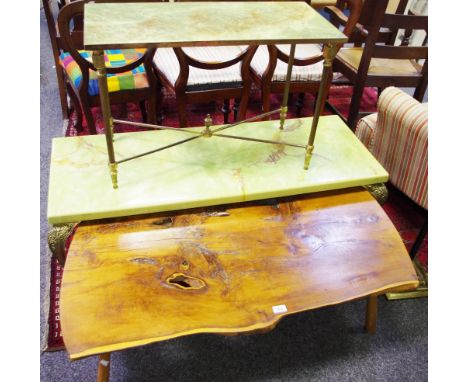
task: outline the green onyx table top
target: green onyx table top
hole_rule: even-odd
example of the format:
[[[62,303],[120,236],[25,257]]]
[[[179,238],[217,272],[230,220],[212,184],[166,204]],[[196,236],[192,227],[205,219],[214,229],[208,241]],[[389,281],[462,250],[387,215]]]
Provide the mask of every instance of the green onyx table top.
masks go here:
[[[105,135],[57,138],[53,139],[48,200],[48,219],[51,224],[56,224],[182,209],[270,198],[364,185],[388,181],[388,174],[342,121],[338,116],[322,116],[319,122],[312,159],[308,170],[303,169],[305,149],[295,147],[244,141],[215,137],[205,137],[156,153],[123,163],[118,166],[119,189],[113,189],[108,169]],[[284,141],[289,143],[306,144],[309,133],[312,118],[286,119],[284,131],[279,130],[279,121],[267,121],[243,124],[226,130],[226,134]],[[189,133],[166,130],[115,134],[116,161],[193,136]]]
[[[147,3],[89,3],[85,5],[84,28],[84,44],[86,49],[99,49],[147,47],[167,47],[254,44],[289,43],[346,42],[348,38],[317,12],[304,2],[225,2],[211,1],[213,2]]]

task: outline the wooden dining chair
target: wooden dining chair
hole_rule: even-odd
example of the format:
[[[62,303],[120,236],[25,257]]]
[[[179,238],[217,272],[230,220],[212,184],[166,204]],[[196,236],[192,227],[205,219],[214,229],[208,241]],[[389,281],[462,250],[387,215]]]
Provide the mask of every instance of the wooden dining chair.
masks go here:
[[[256,46],[218,46],[214,47],[166,48],[157,48],[154,61],[161,84],[170,92],[175,93],[180,128],[187,126],[187,104],[223,100],[224,123],[228,123],[228,117],[230,113],[230,100],[235,98],[234,111],[234,119],[241,119],[245,118],[252,81],[249,72],[250,62],[257,48]]]
[[[96,70],[92,62],[92,52],[83,49],[83,37],[82,20],[84,9],[84,4],[90,0],[79,0],[66,3],[59,12],[57,21],[59,36],[59,46],[61,50],[60,61],[70,92],[70,97],[80,105],[77,109],[77,129],[81,128],[82,119],[84,114],[90,133],[95,135],[96,129],[94,119],[91,111],[91,107],[100,105],[99,92]],[[154,54],[154,49],[114,49],[104,51],[107,70],[107,75],[110,103],[124,104],[130,102],[139,102],[144,121],[155,124],[156,118],[156,100],[158,89],[157,78],[155,74],[152,61]],[[107,2],[102,0],[97,2]]]
[[[251,71],[255,84],[261,88],[263,112],[268,112],[270,109],[270,93],[283,93],[284,90],[290,51],[290,45],[269,45],[267,46],[260,46],[252,60],[251,67]],[[318,91],[322,77],[323,65],[323,61],[322,46],[318,44],[297,44],[295,51],[290,87],[289,89],[290,93],[299,93],[296,112],[299,116],[303,105],[304,93],[312,93],[316,95]],[[337,6],[328,6],[323,9],[330,14],[335,14],[338,19],[344,19],[344,11],[349,9],[349,15],[344,23],[343,33],[349,36],[353,29],[360,15],[362,6],[362,0],[347,0],[343,1],[338,1],[340,8]]]
[[[66,83],[66,79],[63,72],[60,61],[60,57],[59,36],[56,23],[56,17],[54,17],[61,4],[56,0],[42,0],[43,8],[46,19],[52,50],[54,61],[58,87],[63,119],[69,118],[70,113],[70,109],[68,105]],[[57,3],[58,8],[54,8],[54,3]]]
[[[404,87],[415,87],[414,98],[421,102],[427,89],[428,77],[428,46],[409,46],[410,37],[414,30],[424,30],[427,36],[428,28],[428,17],[414,14],[393,14],[385,13],[389,0],[366,0],[366,6],[372,9],[367,20],[363,20],[363,27],[357,28],[356,32],[362,41],[362,45],[341,48],[333,64],[334,71],[339,72],[353,85],[353,92],[347,120],[347,125],[354,129],[358,117],[361,98],[365,87],[376,87],[381,90],[389,86]],[[398,30],[405,30],[400,43],[398,36]],[[387,39],[381,37],[385,35],[383,31],[387,31]]]

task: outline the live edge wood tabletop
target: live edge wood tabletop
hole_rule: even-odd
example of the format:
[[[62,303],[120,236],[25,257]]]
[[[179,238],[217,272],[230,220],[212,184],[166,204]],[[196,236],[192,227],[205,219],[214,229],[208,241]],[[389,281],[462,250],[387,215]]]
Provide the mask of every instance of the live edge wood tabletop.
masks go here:
[[[390,290],[412,289],[418,285],[418,280],[404,245],[395,228],[380,206],[367,191],[360,187],[270,200],[147,215],[84,223],[78,226],[69,250],[62,283],[61,302],[61,320],[65,345],[72,359],[101,354],[99,375],[102,381],[108,379],[109,352],[197,333],[229,334],[271,329],[286,315],[365,297],[369,298],[366,325],[369,332],[375,330],[377,296]]]

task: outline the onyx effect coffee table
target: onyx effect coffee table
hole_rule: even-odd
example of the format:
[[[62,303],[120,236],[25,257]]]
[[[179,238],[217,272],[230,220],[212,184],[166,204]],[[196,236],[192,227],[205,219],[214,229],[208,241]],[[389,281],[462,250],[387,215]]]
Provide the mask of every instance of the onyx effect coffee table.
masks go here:
[[[121,164],[120,188],[116,189],[109,187],[107,172],[107,155],[104,137],[100,135],[54,138],[52,146],[48,201],[48,222],[54,225],[98,219],[174,210],[300,194],[380,183],[388,181],[388,174],[379,163],[338,116],[321,116],[317,133],[315,157],[308,172],[300,166],[304,155],[294,147],[233,140],[227,140],[217,137],[187,143],[151,156],[147,156]],[[252,122],[231,128],[232,134],[269,140],[286,140],[296,144],[307,138],[312,118],[286,119],[283,131],[277,128],[277,121]],[[168,130],[113,134],[116,145],[116,159],[124,158],[151,148],[158,142],[160,146],[170,145],[182,137],[190,137],[192,132],[202,131],[203,127],[196,127],[177,132]]]

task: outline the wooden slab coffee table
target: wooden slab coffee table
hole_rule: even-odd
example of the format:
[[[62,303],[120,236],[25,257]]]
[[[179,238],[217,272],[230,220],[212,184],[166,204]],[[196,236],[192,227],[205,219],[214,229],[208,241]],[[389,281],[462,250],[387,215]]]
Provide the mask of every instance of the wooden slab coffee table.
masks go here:
[[[378,295],[386,292],[415,288],[418,280],[406,250],[396,230],[378,203],[362,187],[271,200],[182,211],[83,223],[77,228],[69,252],[63,276],[60,308],[64,342],[71,359],[100,354],[98,380],[108,380],[110,352],[198,333],[230,334],[271,329],[286,315],[361,298],[368,297],[366,325],[368,331],[375,331]]]

